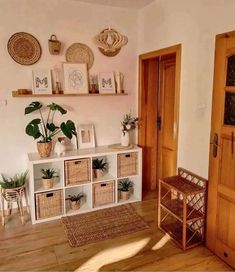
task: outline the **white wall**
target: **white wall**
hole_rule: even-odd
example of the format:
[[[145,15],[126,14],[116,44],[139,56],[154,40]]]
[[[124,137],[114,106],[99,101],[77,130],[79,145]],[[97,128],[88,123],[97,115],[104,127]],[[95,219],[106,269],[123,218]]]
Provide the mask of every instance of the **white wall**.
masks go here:
[[[207,178],[208,172],[209,143],[213,79],[214,56],[215,36],[220,33],[227,32],[235,29],[235,0],[157,0],[140,11],[139,29],[140,27],[139,40],[139,54],[182,43],[182,55],[181,78],[179,142],[178,151],[178,165],[190,169]]]
[[[32,116],[24,116],[24,110],[25,106],[39,98],[11,98],[11,91],[20,88],[31,88],[31,70],[39,68],[52,68],[65,60],[65,51],[68,46],[75,42],[85,43],[93,50],[95,58],[91,73],[97,73],[103,71],[122,71],[125,76],[125,87],[129,96],[121,97],[100,97],[44,98],[38,99],[45,104],[53,102],[64,105],[70,110],[64,119],[71,119],[78,123],[94,123],[97,141],[98,145],[120,142],[120,121],[123,115],[131,109],[136,112],[137,76],[137,11],[82,3],[71,0],[0,0],[0,102],[7,99],[7,106],[0,105],[0,173],[12,174],[26,170],[27,153],[36,151],[36,142],[24,132],[25,126]],[[22,66],[13,61],[7,51],[7,42],[11,35],[21,31],[32,33],[39,41],[42,48],[42,56],[37,64],[30,66]],[[128,44],[121,50],[120,54],[113,58],[106,57],[99,52],[93,42],[93,37],[108,26],[112,27],[129,38]],[[61,56],[53,56],[49,54],[47,44],[50,34],[55,34],[65,44]]]

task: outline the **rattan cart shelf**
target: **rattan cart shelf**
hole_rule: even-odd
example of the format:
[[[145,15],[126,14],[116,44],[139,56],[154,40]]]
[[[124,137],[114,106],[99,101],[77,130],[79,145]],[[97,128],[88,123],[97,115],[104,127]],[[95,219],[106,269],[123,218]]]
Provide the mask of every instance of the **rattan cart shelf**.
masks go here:
[[[204,241],[204,234],[206,202],[206,192],[207,180],[192,173],[182,168],[179,168],[177,176],[169,177],[159,180],[159,184],[158,227],[165,232],[169,234],[174,241],[184,250],[196,246]]]

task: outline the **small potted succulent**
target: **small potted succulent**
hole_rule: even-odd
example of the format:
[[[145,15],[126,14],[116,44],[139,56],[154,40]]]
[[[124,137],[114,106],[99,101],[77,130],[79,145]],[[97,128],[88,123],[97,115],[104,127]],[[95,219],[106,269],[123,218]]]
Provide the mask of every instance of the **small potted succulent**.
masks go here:
[[[105,172],[107,169],[107,162],[103,162],[105,161],[102,159],[97,159],[99,158],[95,159],[94,159],[92,163],[92,167],[94,172],[94,177],[97,178],[102,178],[100,177],[104,176]]]
[[[77,210],[81,208],[80,207],[81,200],[84,196],[84,194],[80,192],[81,193],[71,195],[67,195],[69,196],[65,199],[68,200],[69,200],[70,204],[70,208],[73,210]]]
[[[131,190],[133,187],[133,183],[129,178],[125,178],[125,179],[120,180],[119,183],[120,199],[124,200],[128,200],[130,198]]]
[[[34,112],[38,112],[40,118],[35,118],[27,124],[25,131],[27,135],[31,136],[35,139],[40,139],[37,143],[37,147],[40,157],[44,158],[50,156],[52,148],[52,140],[58,133],[62,132],[67,138],[72,139],[73,135],[77,138],[77,134],[75,125],[73,121],[69,120],[62,122],[59,126],[54,123],[55,112],[60,112],[62,116],[68,112],[58,104],[52,103],[46,106],[45,109],[48,109],[48,113],[47,116],[43,116],[43,103],[36,101],[29,104],[25,109],[25,115],[30,114]]]
[[[43,188],[45,189],[49,189],[53,187],[54,179],[56,177],[58,177],[58,175],[56,175],[56,171],[53,169],[49,169],[50,168],[46,169],[41,169],[41,173],[43,174],[42,176],[42,180]]]

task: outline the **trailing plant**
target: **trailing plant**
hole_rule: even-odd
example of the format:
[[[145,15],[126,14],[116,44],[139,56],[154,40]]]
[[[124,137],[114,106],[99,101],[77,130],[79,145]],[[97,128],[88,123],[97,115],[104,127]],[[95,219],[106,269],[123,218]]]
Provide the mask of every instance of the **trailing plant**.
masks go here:
[[[53,169],[49,169],[50,168],[46,169],[41,169],[42,174],[43,174],[42,178],[45,179],[51,179],[55,177],[58,177],[58,175],[56,175],[56,171]]]
[[[81,193],[71,195],[67,195],[69,196],[65,199],[68,200],[69,200],[73,202],[80,202],[81,198],[85,197],[84,196],[84,194],[80,192]]]
[[[128,178],[126,178],[120,181],[119,182],[119,190],[124,192],[128,192],[132,187],[133,189],[133,182]]]
[[[67,112],[64,108],[57,104],[53,103],[50,104],[45,107],[49,109],[48,113],[45,118],[42,113],[43,105],[41,102],[35,101],[36,102],[31,102],[25,109],[25,115],[29,114],[33,112],[38,112],[40,116],[40,118],[36,118],[29,122],[25,130],[26,134],[33,137],[35,139],[40,139],[39,143],[40,142],[50,142],[54,136],[61,132],[62,131],[65,136],[70,139],[74,136],[75,136],[77,141],[77,134],[75,125],[73,121],[69,120],[65,122],[63,122],[58,126],[54,124],[54,119],[56,112],[60,112],[63,115],[67,113]],[[77,145],[78,147],[78,142]]]
[[[20,174],[16,174],[15,176],[11,177],[6,177],[5,175],[1,174],[2,180],[0,182],[0,186],[4,189],[12,189],[17,188],[23,186],[26,182],[28,173],[27,169],[25,172]]]
[[[107,170],[107,162],[104,162],[103,159],[97,159],[99,158],[93,160],[92,165],[93,169],[98,169],[103,171]]]

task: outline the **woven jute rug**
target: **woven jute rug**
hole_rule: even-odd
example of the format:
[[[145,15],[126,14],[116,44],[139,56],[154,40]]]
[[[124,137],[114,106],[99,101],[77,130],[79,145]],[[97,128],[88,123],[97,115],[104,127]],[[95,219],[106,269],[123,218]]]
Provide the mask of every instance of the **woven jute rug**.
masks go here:
[[[129,204],[127,205],[123,205],[111,208],[108,208],[84,214],[77,215],[64,217],[61,219],[67,236],[70,244],[73,247],[80,246],[108,239],[110,239],[136,232],[149,228],[148,224],[140,217],[132,206]]]

